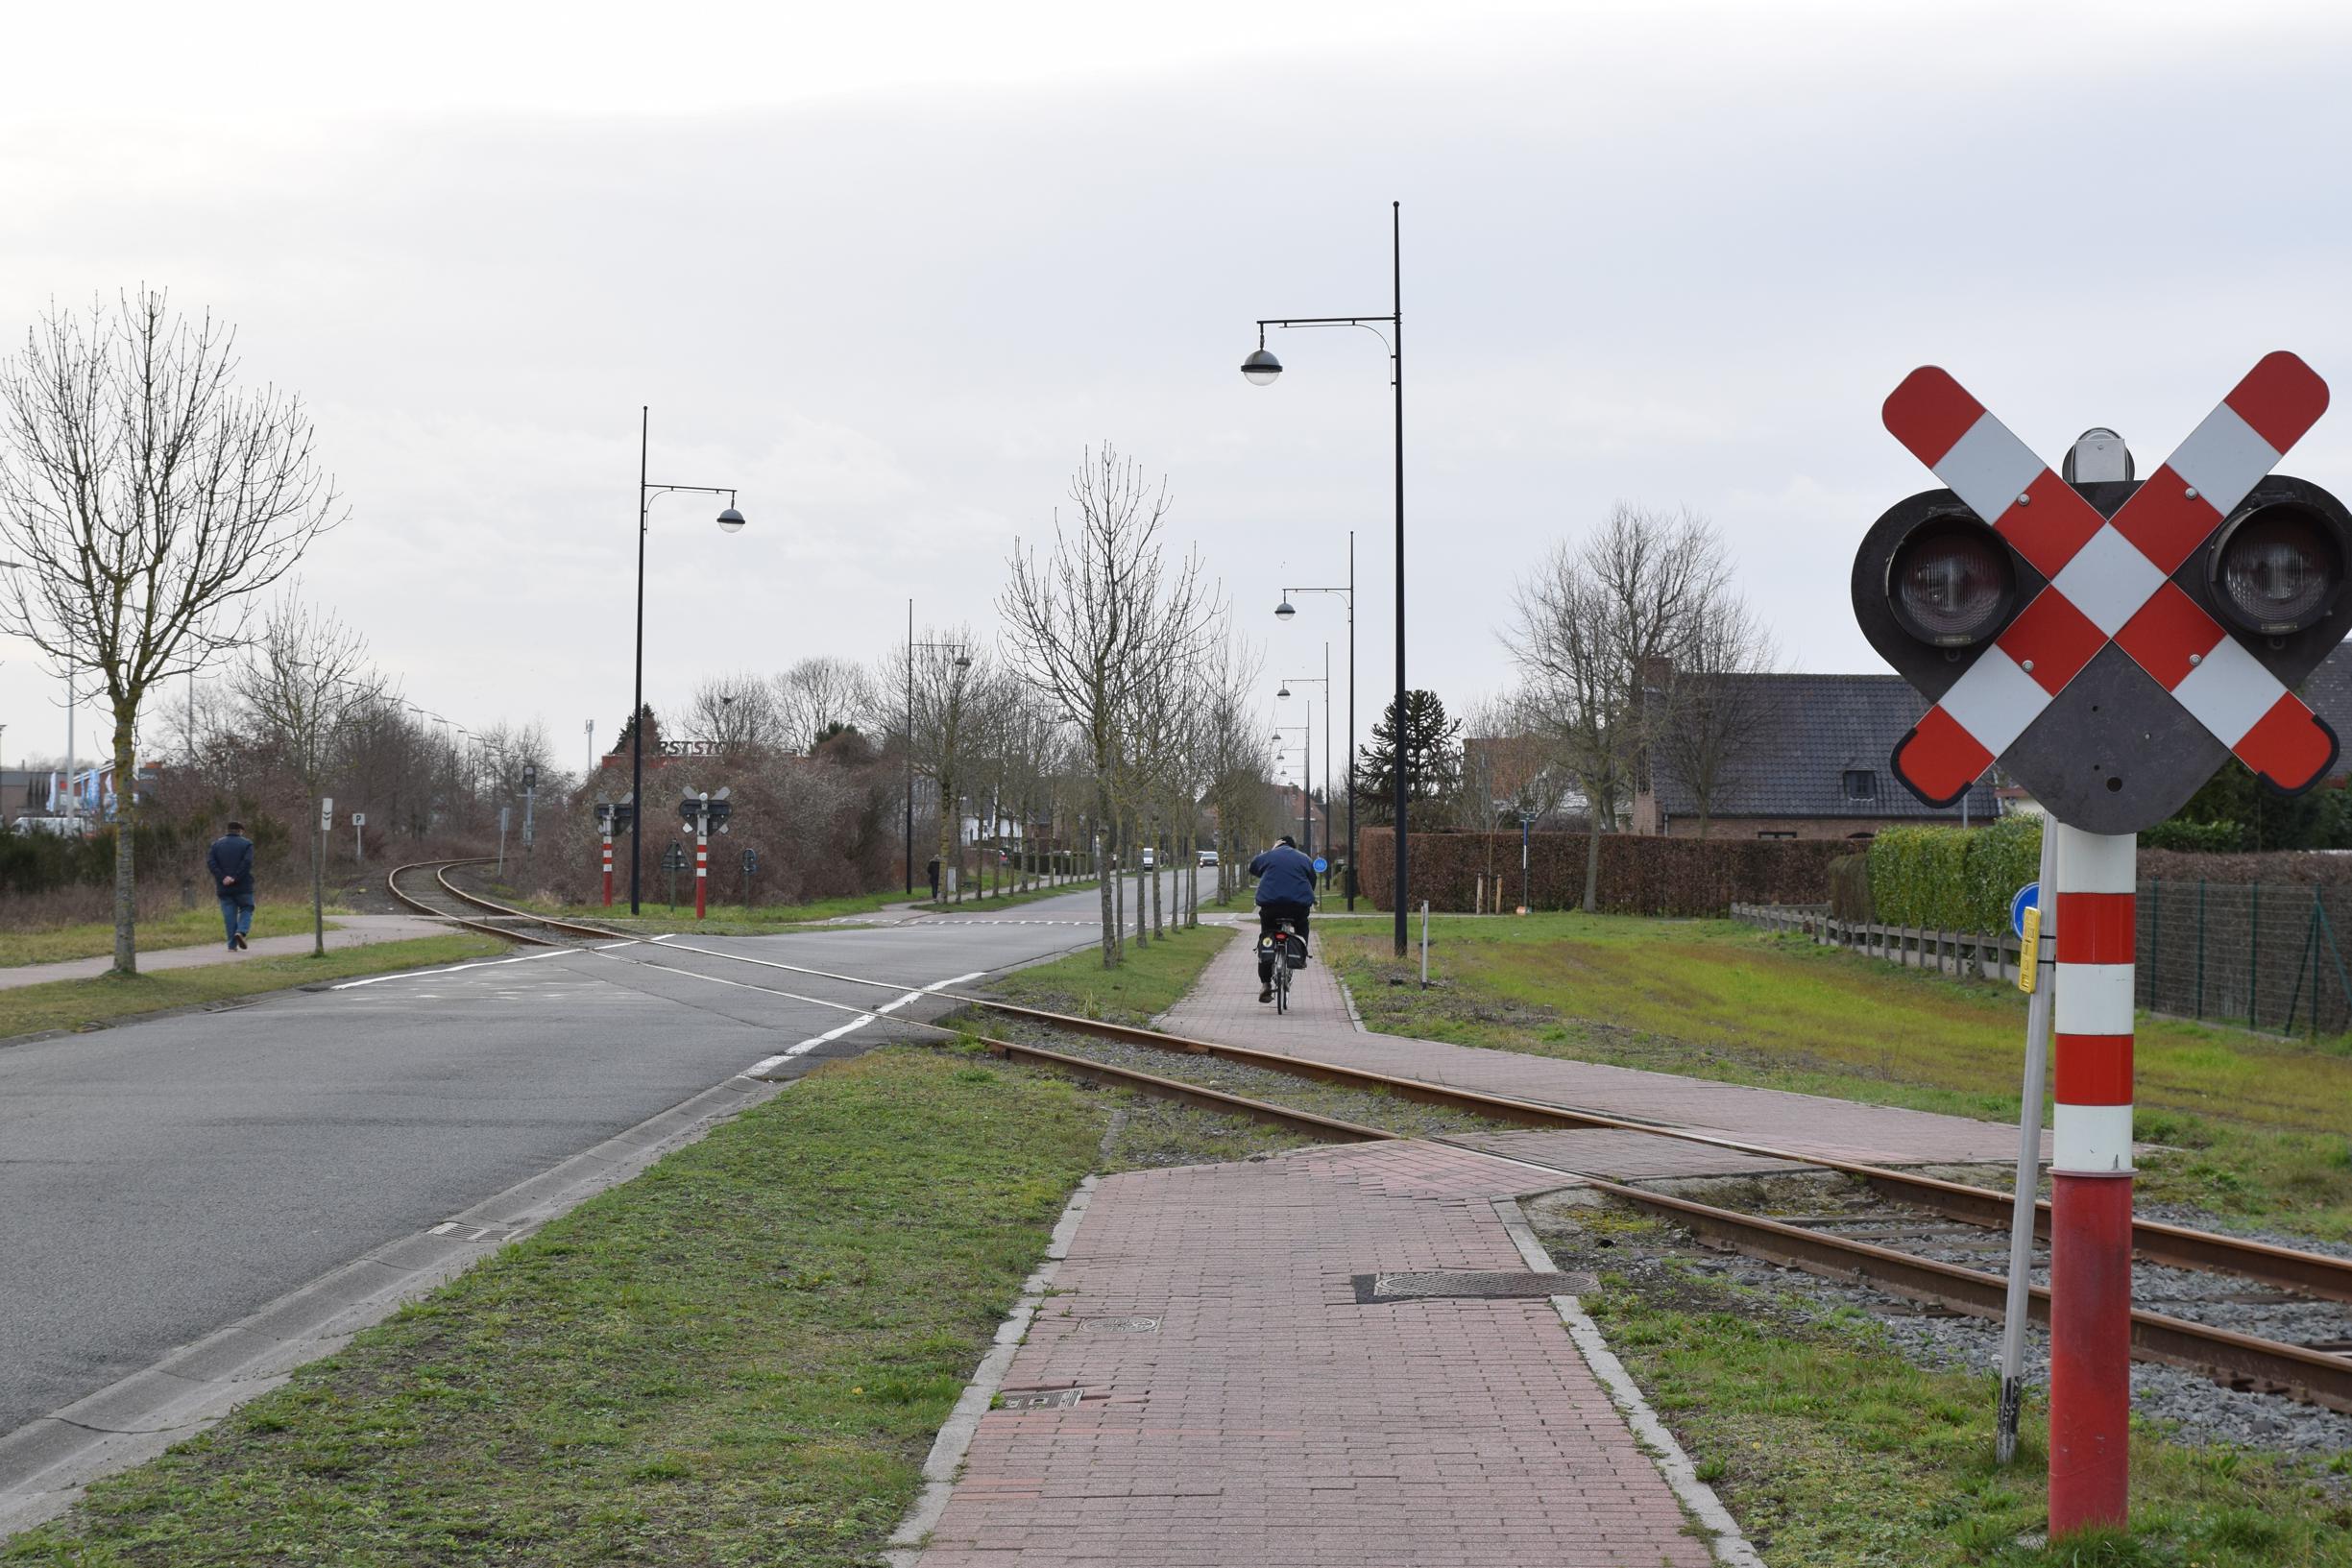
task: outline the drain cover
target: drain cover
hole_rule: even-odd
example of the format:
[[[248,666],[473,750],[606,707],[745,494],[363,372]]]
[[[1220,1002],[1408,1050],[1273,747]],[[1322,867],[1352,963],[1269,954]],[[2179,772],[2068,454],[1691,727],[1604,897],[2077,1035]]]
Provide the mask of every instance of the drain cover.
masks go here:
[[[1439,1298],[1504,1299],[1543,1298],[1558,1294],[1579,1294],[1594,1290],[1597,1281],[1590,1273],[1548,1271],[1425,1271],[1362,1274],[1351,1277],[1358,1305]]]
[[[1000,1393],[997,1402],[1000,1409],[1018,1411],[1075,1408],[1080,1404],[1084,1391],[1081,1387],[1073,1387],[1065,1388],[1007,1390]]]
[[[1158,1316],[1105,1316],[1081,1319],[1081,1329],[1100,1332],[1139,1333],[1157,1332],[1162,1324]]]

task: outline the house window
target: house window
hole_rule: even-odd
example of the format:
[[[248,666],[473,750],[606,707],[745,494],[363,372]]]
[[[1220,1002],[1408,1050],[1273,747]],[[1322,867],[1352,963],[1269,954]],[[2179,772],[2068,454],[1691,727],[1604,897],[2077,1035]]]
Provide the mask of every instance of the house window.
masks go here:
[[[1868,769],[1846,769],[1843,774],[1843,792],[1846,799],[1853,800],[1872,800],[1876,798],[1875,771]]]
[[[1760,831],[1756,834],[1759,839],[1772,840],[1795,840],[1799,834],[1792,831]]]

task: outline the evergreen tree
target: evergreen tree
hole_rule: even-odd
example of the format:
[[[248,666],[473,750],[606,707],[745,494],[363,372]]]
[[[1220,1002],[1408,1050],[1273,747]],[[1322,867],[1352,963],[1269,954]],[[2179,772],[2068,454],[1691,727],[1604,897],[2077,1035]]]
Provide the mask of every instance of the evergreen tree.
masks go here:
[[[1437,825],[1444,805],[1458,790],[1461,770],[1460,721],[1448,718],[1442,701],[1432,690],[1411,689],[1405,695],[1404,751],[1407,768],[1409,828],[1421,829]],[[1396,704],[1393,699],[1372,728],[1372,741],[1360,749],[1358,765],[1359,809],[1373,823],[1393,826],[1397,726]]]
[[[643,753],[647,758],[659,757],[662,730],[658,717],[648,703],[641,709],[641,718],[645,727]],[[611,755],[625,757],[629,754],[637,720],[632,720],[622,726]]]

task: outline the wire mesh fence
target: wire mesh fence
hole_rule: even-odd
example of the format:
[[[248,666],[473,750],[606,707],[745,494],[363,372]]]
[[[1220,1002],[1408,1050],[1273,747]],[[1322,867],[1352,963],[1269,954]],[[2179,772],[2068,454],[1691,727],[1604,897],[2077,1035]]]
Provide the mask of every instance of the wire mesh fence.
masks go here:
[[[2136,943],[2138,1005],[2147,1011],[2238,1025],[2280,1034],[2335,1034],[2352,1030],[2352,965],[2347,964],[2342,934],[2352,920],[2352,887],[2295,883],[2245,884],[2152,879],[2139,884]],[[2019,944],[2012,933],[1954,931],[1834,920],[1824,906],[1734,905],[1734,917],[1896,962],[1980,979],[2015,978]]]

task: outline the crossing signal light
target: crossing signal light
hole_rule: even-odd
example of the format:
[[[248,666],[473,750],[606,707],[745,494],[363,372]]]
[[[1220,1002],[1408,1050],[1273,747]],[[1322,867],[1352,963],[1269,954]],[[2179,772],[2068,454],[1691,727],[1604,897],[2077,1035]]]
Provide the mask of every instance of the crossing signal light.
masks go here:
[[[1941,369],[1915,371],[1886,401],[1886,427],[1949,487],[1914,495],[1889,508],[1863,537],[1850,585],[1856,620],[1872,645],[1933,705],[1894,751],[1893,769],[1917,797],[1938,808],[1952,806],[1996,760],[2057,820],[2094,833],[2134,832],[2170,817],[2233,753],[2277,792],[2298,794],[2328,778],[2339,754],[2338,736],[2294,690],[2352,629],[2352,512],[2316,483],[2268,470],[2326,409],[2326,386],[2293,354],[2267,355],[2165,462],[2142,480],[2114,431],[2091,430],[2055,473]]]

